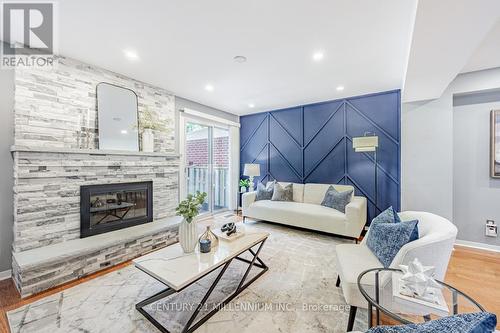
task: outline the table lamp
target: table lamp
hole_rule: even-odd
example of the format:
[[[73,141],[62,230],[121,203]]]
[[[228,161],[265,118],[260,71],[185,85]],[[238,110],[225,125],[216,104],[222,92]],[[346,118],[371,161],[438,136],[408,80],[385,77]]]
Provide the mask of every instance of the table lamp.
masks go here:
[[[244,176],[248,176],[250,181],[250,191],[253,191],[254,189],[254,177],[257,176],[257,177],[260,176],[260,164],[245,164],[244,166],[244,170],[243,174]]]

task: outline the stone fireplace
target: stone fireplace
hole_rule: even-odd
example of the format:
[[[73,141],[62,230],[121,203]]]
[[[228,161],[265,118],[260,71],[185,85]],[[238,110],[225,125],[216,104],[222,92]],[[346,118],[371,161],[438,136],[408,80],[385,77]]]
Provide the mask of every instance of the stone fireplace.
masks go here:
[[[38,68],[19,68],[15,70],[14,145],[11,149],[14,161],[14,236],[12,248],[13,262],[13,279],[22,297],[28,296],[133,258],[176,241],[179,219],[175,214],[175,208],[178,202],[179,156],[175,151],[175,97],[166,90],[71,59],[58,56],[57,65],[50,71]],[[101,81],[131,89],[137,94],[139,113],[146,109],[154,113],[167,124],[165,130],[155,132],[154,152],[99,150],[99,137],[96,102],[96,87]]]
[[[124,183],[92,185],[80,186],[80,237],[83,238],[103,233],[121,229],[153,221],[153,181]]]
[[[14,195],[15,209],[13,253],[13,277],[17,287],[23,297],[36,293],[130,259],[176,241],[178,219],[173,217],[178,200],[178,177],[179,155],[164,153],[123,152],[96,150],[17,147],[13,147],[15,182]],[[123,215],[133,194],[128,189],[134,184],[151,184],[151,194],[147,202],[152,204],[152,210],[146,213],[146,220],[129,220],[123,229],[113,230],[119,221],[109,217],[97,224],[104,215],[96,210],[96,233],[90,237],[81,233],[81,189],[94,189],[103,205],[105,201],[111,209],[111,213],[125,218],[131,211]],[[108,197],[100,191],[107,186],[121,189]],[[143,199],[137,193],[137,202],[141,208]],[[135,217],[141,217],[142,208],[134,212]],[[97,196],[89,196],[89,202],[97,200]],[[133,225],[137,222],[147,222],[139,225]],[[148,187],[142,187],[147,193]]]

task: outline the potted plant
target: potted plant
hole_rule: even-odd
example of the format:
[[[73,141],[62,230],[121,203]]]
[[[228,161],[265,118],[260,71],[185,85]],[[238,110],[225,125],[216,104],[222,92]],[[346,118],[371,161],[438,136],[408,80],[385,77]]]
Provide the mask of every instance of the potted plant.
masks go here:
[[[240,179],[239,184],[240,188],[240,192],[246,192],[248,187],[250,186],[250,182],[249,179]]]
[[[164,120],[159,119],[158,115],[150,110],[148,107],[145,107],[143,112],[140,113],[139,129],[141,133],[142,143],[142,151],[149,152],[154,152],[154,135],[153,131],[159,131],[166,132],[167,128]]]
[[[206,198],[207,193],[197,191],[196,194],[189,194],[185,200],[181,201],[176,209],[176,215],[184,217],[184,218],[179,227],[179,241],[182,248],[185,253],[189,253],[193,252],[196,247],[197,242],[198,238],[197,235],[196,224],[193,220],[199,213],[199,211]]]

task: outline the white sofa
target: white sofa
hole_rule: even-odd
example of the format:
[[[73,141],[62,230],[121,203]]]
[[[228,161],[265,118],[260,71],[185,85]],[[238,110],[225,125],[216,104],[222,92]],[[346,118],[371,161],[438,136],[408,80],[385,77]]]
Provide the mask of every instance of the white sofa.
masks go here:
[[[411,211],[398,213],[402,221],[418,220],[419,239],[406,244],[399,251],[389,267],[398,269],[400,264],[407,264],[417,257],[423,265],[435,267],[435,278],[442,281],[445,275],[457,233],[457,228],[448,220],[432,213]],[[351,331],[356,313],[357,307],[367,308],[367,302],[360,292],[357,283],[358,276],[367,269],[384,267],[383,265],[365,244],[369,234],[369,231],[360,244],[341,244],[336,246],[336,266],[339,276],[339,280],[345,300],[351,307],[347,332]],[[373,295],[374,281],[373,274],[362,281],[363,287],[369,294]],[[381,288],[390,283],[390,274],[381,274]]]
[[[262,200],[256,201],[256,191],[252,192],[244,193],[242,197],[242,214],[244,218],[248,217],[268,221],[330,233],[345,236],[352,238],[358,238],[366,223],[367,209],[367,202],[365,197],[355,196],[353,186],[332,184],[338,192],[341,192],[353,189],[353,195],[351,201],[345,208],[345,214],[332,208],[321,206],[321,203],[330,184],[317,184],[313,183],[303,184],[293,183],[293,202]],[[290,183],[279,183],[285,185]]]

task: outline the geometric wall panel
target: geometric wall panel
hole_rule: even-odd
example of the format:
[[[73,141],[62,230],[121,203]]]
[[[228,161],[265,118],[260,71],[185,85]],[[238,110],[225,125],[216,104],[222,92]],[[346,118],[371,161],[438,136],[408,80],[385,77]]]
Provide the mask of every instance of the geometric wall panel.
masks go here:
[[[348,184],[354,186],[357,194],[367,197],[368,203],[368,222],[381,211],[392,205],[396,210],[400,210],[400,118],[400,90],[390,91],[307,105],[249,115],[240,117],[241,173],[244,163],[260,163],[262,175],[255,180],[263,182],[270,180],[287,181],[301,183],[329,183]],[[355,153],[352,147],[352,137],[361,136],[367,132],[374,133],[379,136],[378,163],[378,196],[375,202],[374,160],[373,153]]]

